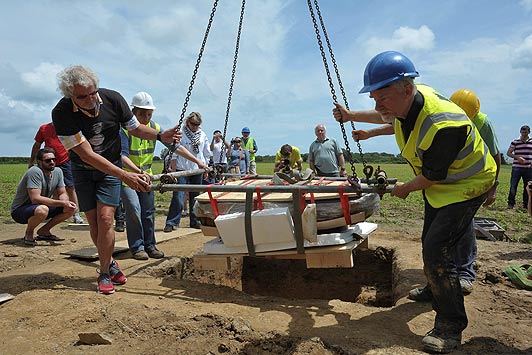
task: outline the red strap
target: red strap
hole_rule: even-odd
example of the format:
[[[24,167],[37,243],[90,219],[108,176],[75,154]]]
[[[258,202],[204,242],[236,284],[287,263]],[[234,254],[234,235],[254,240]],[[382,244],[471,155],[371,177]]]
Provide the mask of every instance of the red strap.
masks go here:
[[[256,206],[253,207],[256,209],[263,210],[264,208],[262,201],[260,189],[260,185],[258,185],[256,186],[256,190],[257,196],[255,202],[256,202]]]
[[[313,192],[310,192],[310,200],[311,204],[314,204],[315,202],[315,197]]]
[[[219,214],[217,206],[217,201],[213,198],[211,188],[212,185],[208,185],[207,188],[207,192],[210,200],[211,206],[213,210],[214,216],[215,218],[219,216]]]
[[[350,210],[349,199],[348,195],[345,195],[343,191],[343,185],[339,185],[338,188],[341,205],[344,217],[346,222],[348,226],[352,224]]]
[[[301,192],[301,187],[299,187],[299,195],[301,208],[301,212],[303,212],[306,206],[306,201],[305,194]]]

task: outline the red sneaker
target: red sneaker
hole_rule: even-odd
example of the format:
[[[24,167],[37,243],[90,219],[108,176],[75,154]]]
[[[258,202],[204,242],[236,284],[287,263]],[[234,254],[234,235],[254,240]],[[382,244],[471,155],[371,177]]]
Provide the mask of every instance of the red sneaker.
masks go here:
[[[110,265],[109,270],[110,278],[113,284],[118,285],[122,285],[126,283],[127,279],[127,277],[122,273],[116,260],[113,260]]]
[[[97,282],[98,286],[97,287],[97,291],[102,294],[111,294],[115,292],[115,289],[113,283],[111,282],[111,278],[109,273],[100,273],[99,278],[98,276]]]

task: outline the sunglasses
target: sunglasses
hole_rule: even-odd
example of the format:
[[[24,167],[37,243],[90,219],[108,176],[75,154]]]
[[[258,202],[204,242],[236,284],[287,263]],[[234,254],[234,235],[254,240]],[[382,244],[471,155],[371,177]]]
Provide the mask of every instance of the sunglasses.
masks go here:
[[[94,90],[96,91],[90,93],[86,95],[79,95],[74,97],[79,100],[83,100],[89,97],[90,96],[96,96],[98,94],[98,90]]]
[[[43,159],[42,161],[46,163],[55,162],[56,160],[56,158],[49,158],[47,159]]]

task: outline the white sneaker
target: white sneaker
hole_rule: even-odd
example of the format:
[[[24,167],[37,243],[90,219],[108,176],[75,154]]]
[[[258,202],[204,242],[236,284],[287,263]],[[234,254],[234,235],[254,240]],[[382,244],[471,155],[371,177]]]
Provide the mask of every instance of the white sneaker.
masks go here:
[[[83,218],[78,214],[75,214],[73,218],[73,223],[78,224],[83,224],[84,222]]]

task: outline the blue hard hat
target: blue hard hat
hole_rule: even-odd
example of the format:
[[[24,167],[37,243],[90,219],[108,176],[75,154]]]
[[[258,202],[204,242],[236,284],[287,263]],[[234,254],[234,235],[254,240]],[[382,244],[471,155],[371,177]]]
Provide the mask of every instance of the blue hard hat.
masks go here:
[[[244,133],[250,133],[250,131],[249,127],[243,127],[241,132]]]
[[[420,76],[411,60],[401,53],[396,51],[386,51],[377,55],[370,60],[365,69],[364,76],[364,86],[358,93],[364,93],[383,88],[394,82],[403,78],[410,77],[412,78]]]

